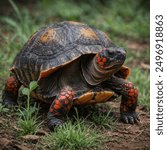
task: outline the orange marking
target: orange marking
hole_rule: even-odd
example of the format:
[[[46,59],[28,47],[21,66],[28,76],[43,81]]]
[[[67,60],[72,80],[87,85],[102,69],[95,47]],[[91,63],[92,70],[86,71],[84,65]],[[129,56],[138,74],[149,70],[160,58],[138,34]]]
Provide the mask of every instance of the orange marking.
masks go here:
[[[55,109],[59,109],[63,106],[55,104],[54,107]]]
[[[53,40],[55,38],[56,30],[54,29],[49,29],[43,33],[40,38],[40,41],[44,43],[46,43]]]
[[[98,62],[100,66],[103,66],[104,64],[104,62]]]
[[[130,90],[129,91],[129,96],[134,96],[134,90],[132,89]]]
[[[92,39],[98,39],[98,37],[95,32],[91,29],[86,29],[84,28],[80,30],[81,35],[82,35],[87,38]]]
[[[60,105],[61,105],[60,101],[59,100],[55,100],[55,104]]]
[[[13,93],[15,96],[17,94],[20,84],[18,81],[15,76],[11,76],[13,77],[9,77],[6,82],[6,90]]]
[[[97,57],[97,62],[100,62],[101,60],[101,58],[99,57]]]
[[[83,25],[85,24],[73,21],[68,21],[69,24],[74,25]]]

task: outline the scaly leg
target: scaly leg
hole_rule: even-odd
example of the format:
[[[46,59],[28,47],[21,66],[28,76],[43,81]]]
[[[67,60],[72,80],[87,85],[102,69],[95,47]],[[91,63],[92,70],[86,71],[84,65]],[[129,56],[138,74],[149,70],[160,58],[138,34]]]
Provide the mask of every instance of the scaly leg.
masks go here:
[[[130,82],[121,78],[115,77],[114,76],[107,82],[105,82],[109,87],[117,93],[121,95],[122,95],[121,105],[120,106],[121,120],[126,123],[129,123],[134,124],[134,123],[139,121],[139,118],[135,111],[136,109],[138,97],[138,91],[136,87]]]
[[[12,105],[17,105],[17,101],[18,91],[21,85],[21,84],[16,77],[17,76],[12,76],[8,78],[6,82],[4,91],[3,92],[2,98],[3,102],[2,101],[3,105],[9,106]]]
[[[48,117],[48,125],[49,129],[53,131],[55,127],[60,125],[63,124],[63,117],[68,113],[71,108],[73,104],[73,101],[74,93],[70,87],[67,87],[62,89],[59,95],[52,103],[49,111],[48,114],[47,119]]]

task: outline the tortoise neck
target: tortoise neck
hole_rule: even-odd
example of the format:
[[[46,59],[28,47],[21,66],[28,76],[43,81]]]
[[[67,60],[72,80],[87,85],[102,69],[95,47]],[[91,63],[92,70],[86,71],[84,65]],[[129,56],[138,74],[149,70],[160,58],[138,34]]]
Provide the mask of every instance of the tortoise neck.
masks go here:
[[[93,85],[97,85],[106,80],[111,76],[110,70],[106,70],[102,68],[97,64],[96,60],[96,56],[94,56],[93,59],[88,59],[90,60],[84,59],[82,60],[81,65],[82,71],[84,78],[88,84]]]

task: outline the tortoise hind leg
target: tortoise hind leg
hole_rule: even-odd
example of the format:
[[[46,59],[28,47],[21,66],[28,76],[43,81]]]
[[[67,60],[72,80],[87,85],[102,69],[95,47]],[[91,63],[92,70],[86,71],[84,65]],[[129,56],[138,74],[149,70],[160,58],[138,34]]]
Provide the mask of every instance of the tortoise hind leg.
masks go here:
[[[136,87],[130,82],[124,79],[116,77],[113,76],[109,81],[105,82],[106,85],[110,87],[111,90],[113,90],[120,95],[122,95],[121,105],[120,106],[121,120],[126,123],[129,123],[134,124],[134,123],[139,121],[139,118],[136,112],[135,112],[137,104],[138,96],[138,91]]]
[[[12,75],[14,76],[9,77],[6,81],[5,87],[3,91],[2,98],[3,102],[2,100],[2,104],[8,106],[13,105],[17,105],[17,103],[18,91],[21,85],[21,84],[16,77],[17,76]]]
[[[67,88],[63,88],[60,93],[58,97],[52,102],[50,109],[47,116],[48,122],[48,126],[51,131],[53,131],[55,127],[56,127],[63,124],[64,120],[63,122],[63,117],[65,117],[67,113],[68,113],[71,108],[73,104],[73,99],[74,93],[70,87],[65,87]]]

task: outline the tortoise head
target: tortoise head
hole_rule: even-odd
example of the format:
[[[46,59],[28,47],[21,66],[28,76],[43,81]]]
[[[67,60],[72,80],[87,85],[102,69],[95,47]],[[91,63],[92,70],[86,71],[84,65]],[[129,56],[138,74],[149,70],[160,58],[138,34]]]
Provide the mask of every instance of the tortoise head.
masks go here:
[[[126,52],[123,48],[114,46],[109,48],[104,48],[104,49],[99,51],[94,57],[93,60],[89,62],[88,60],[86,63],[86,59],[82,64],[82,68],[84,77],[88,84],[92,85],[96,85],[106,80],[114,74],[119,71],[119,70],[123,64],[125,60],[126,56]]]
[[[102,69],[106,70],[106,69],[111,71],[112,69],[114,74],[114,70],[117,70],[117,68],[119,69],[122,65],[124,62],[126,58],[126,53],[125,49],[124,49],[121,47],[114,46],[112,47],[102,49],[104,50],[99,51],[97,55],[95,56],[96,58],[96,62],[98,66]]]

